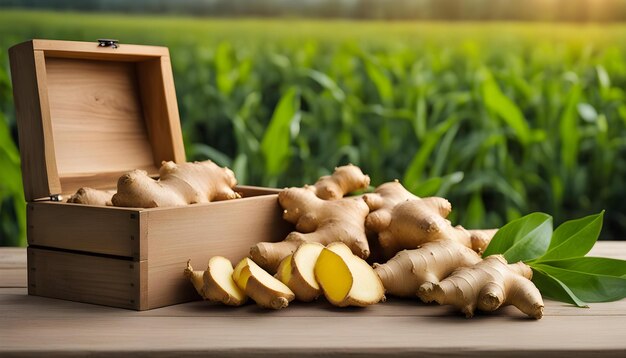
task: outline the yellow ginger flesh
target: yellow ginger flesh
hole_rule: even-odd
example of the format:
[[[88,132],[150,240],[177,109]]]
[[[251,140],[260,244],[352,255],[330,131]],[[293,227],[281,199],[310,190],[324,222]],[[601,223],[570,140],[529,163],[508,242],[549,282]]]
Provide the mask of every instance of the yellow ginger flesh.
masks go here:
[[[325,245],[335,242],[343,242],[357,255],[362,258],[367,258],[370,252],[364,225],[365,218],[369,211],[364,201],[359,197],[349,197],[337,200],[324,200],[317,197],[313,192],[303,188],[288,188],[278,194],[279,202],[284,209],[283,215],[284,219],[296,225],[296,231],[290,233],[284,241],[275,243],[261,242],[251,248],[250,257],[262,267],[270,272],[275,272],[282,259],[296,250],[299,245],[305,242],[319,243]]]
[[[352,254],[349,248],[345,244],[338,242],[334,242],[323,249],[319,256],[314,269],[316,279],[328,301],[332,304],[340,307],[351,306],[365,306],[377,303],[385,299],[383,285],[371,266],[362,259]]]
[[[284,284],[265,271],[249,258],[243,258],[235,268],[233,272],[233,278],[237,285],[245,292],[247,296],[251,298],[256,302],[258,306],[265,308],[278,309],[285,308],[295,297],[294,293]]]
[[[279,266],[276,276],[279,280],[288,286],[294,293],[298,301],[308,302],[317,298],[321,293],[319,285],[315,278],[314,272],[314,268],[318,258],[324,246],[317,243],[304,243],[298,247],[294,254],[286,256]]]

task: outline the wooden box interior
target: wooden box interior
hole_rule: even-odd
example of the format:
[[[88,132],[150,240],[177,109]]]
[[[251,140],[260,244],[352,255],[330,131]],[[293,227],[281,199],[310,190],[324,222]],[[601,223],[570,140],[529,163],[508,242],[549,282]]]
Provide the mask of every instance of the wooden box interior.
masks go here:
[[[99,46],[95,43],[40,40],[33,40],[13,47],[10,52],[18,126],[26,201],[33,201],[72,193],[82,186],[98,188],[114,188],[119,175],[133,169],[143,169],[155,177],[162,161],[185,162],[185,155],[168,49],[162,47],[123,45],[116,49]]]

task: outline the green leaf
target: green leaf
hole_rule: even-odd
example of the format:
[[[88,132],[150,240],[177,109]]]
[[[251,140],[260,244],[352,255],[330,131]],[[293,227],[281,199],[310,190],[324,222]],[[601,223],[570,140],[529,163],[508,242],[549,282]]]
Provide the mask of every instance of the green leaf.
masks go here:
[[[567,103],[559,121],[560,125],[559,126],[561,141],[561,158],[566,168],[572,169],[576,163],[578,155],[579,140],[580,136],[579,132],[578,123],[577,106],[582,90],[580,84],[575,84],[569,93]]]
[[[492,75],[488,70],[484,69],[482,71],[485,78],[482,84],[482,93],[484,104],[489,110],[498,116],[515,131],[518,138],[522,144],[527,144],[530,139],[530,129],[522,112],[518,106],[502,92]]]
[[[403,182],[409,191],[418,190],[421,179],[430,156],[440,141],[441,137],[456,123],[458,122],[459,118],[455,116],[451,116],[443,122],[438,125],[426,138],[421,144],[418,150],[415,154],[404,175]]]
[[[583,256],[588,253],[596,242],[602,226],[604,210],[601,213],[574,220],[568,221],[560,225],[554,232],[547,251],[544,255],[536,260],[539,261],[559,259]]]
[[[533,273],[532,281],[543,296],[555,300],[568,303],[573,304],[579,307],[588,307],[587,303],[579,298],[565,285],[560,281],[547,273],[538,268],[532,267]]]
[[[496,254],[502,254],[509,262],[526,261],[534,259],[544,254],[549,245],[552,232],[552,217],[548,214],[536,212],[525,216],[519,219],[513,221],[500,228],[488,246],[483,255],[485,257]]]
[[[290,143],[292,123],[299,121],[300,113],[300,96],[297,88],[291,86],[282,97],[278,103],[265,133],[261,142],[261,151],[265,159],[265,163],[266,171],[269,176],[275,176],[281,173],[287,165],[291,154]]]
[[[190,156],[201,159],[209,159],[213,161],[220,166],[225,167],[231,166],[231,159],[224,153],[220,151],[215,148],[210,146],[203,143],[193,143],[190,147]]]
[[[580,299],[587,302],[605,302],[619,300],[626,297],[626,278],[599,274],[564,269],[543,264],[534,264],[530,267],[534,269],[538,269],[556,279],[564,285]]]
[[[314,80],[319,84],[325,89],[329,91],[333,97],[337,102],[344,102],[346,97],[344,92],[331,77],[322,72],[317,71],[309,69],[304,70],[304,74]]]
[[[542,261],[541,264],[543,265],[555,267],[573,271],[585,272],[587,273],[612,276],[626,278],[626,261],[624,260],[600,257],[578,257],[576,258],[572,258],[557,260]]]
[[[366,58],[365,61],[365,68],[369,78],[374,84],[379,94],[382,103],[387,106],[391,107],[393,103],[393,86],[389,76],[385,73],[383,69],[375,63],[372,59]]]

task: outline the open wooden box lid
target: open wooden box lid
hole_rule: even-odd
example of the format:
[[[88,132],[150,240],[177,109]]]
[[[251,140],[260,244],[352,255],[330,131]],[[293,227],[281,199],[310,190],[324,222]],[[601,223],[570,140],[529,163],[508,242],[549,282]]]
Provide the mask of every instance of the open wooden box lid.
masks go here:
[[[41,40],[33,40],[12,47],[9,51],[20,148],[25,196],[27,201],[57,199],[59,194],[65,196],[84,186],[103,189],[115,188],[117,179],[125,172],[134,169],[143,169],[155,177],[162,161],[185,162],[185,156],[168,48],[144,46],[122,44],[118,46],[101,46],[97,43]]]

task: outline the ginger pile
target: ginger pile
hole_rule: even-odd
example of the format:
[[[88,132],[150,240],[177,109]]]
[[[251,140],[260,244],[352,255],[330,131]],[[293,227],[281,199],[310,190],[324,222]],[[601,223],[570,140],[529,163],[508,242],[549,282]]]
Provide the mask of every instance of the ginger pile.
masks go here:
[[[445,199],[436,197],[420,198],[407,191],[398,181],[382,184],[371,193],[359,196],[345,196],[349,193],[368,188],[369,178],[357,166],[338,167],[332,175],[320,178],[314,185],[286,189],[279,193],[278,200],[283,209],[283,219],[295,225],[295,229],[281,242],[261,242],[251,248],[249,258],[244,258],[232,272],[230,262],[223,264],[221,282],[229,282],[229,287],[237,287],[260,306],[277,309],[287,307],[292,299],[309,302],[323,295],[329,303],[338,306],[366,306],[385,300],[385,293],[402,297],[418,297],[424,301],[454,305],[470,318],[476,310],[491,311],[505,305],[513,305],[529,316],[538,319],[543,315],[543,303],[540,293],[530,280],[533,271],[523,263],[508,264],[502,256],[496,255],[484,259],[480,256],[498,230],[467,230],[461,226],[453,226],[447,218],[451,211],[451,204]],[[223,289],[217,289],[210,260],[207,272],[194,272],[189,266],[185,272],[203,298],[228,304],[232,302],[243,303],[243,299],[233,300],[234,290],[226,296]],[[367,233],[377,234],[380,256],[388,259],[387,263],[370,265],[364,260],[371,254]]]
[[[370,251],[365,230],[365,219],[369,212],[368,207],[361,197],[344,197],[347,193],[367,188],[370,181],[369,177],[363,174],[359,168],[353,165],[338,167],[331,176],[322,177],[314,185],[301,188],[289,188],[282,191],[278,194],[278,200],[283,210],[283,219],[295,225],[296,231],[290,233],[283,241],[274,243],[262,242],[252,247],[250,251],[250,257],[262,267],[271,273],[276,271],[281,260],[296,250],[302,243],[313,242],[325,245],[335,242],[342,242],[350,248],[353,254],[365,259],[369,256]]]
[[[69,198],[67,202],[91,205],[110,205],[122,207],[134,207],[147,208],[177,206],[240,198],[239,194],[232,189],[237,183],[234,173],[230,169],[220,167],[208,159],[208,161],[177,164],[173,162],[163,162],[159,172],[159,180],[152,179],[145,170],[134,170],[121,176],[117,183],[117,192],[105,191],[89,188],[80,188],[74,195]]]

